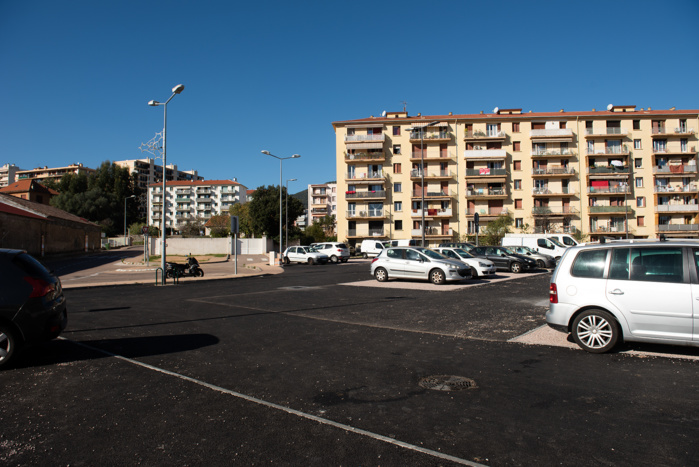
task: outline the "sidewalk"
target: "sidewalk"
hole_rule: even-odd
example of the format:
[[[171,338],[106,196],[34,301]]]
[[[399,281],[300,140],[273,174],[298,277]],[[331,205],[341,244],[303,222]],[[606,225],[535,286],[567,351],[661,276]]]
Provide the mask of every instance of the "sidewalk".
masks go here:
[[[84,257],[61,260],[52,264],[52,268],[61,281],[64,289],[115,285],[136,284],[156,284],[156,274],[160,277],[159,272],[160,264],[159,260],[150,261],[149,265],[144,265],[139,256],[134,256],[130,250],[122,249],[92,257]],[[283,273],[283,268],[278,266],[269,266],[269,255],[238,255],[237,272],[233,255],[230,260],[220,257],[196,256],[204,273],[204,277],[185,277],[179,278],[179,283],[220,279],[231,279],[259,275]],[[168,255],[167,261],[185,264],[184,257]],[[174,279],[166,279],[166,285],[174,285]]]

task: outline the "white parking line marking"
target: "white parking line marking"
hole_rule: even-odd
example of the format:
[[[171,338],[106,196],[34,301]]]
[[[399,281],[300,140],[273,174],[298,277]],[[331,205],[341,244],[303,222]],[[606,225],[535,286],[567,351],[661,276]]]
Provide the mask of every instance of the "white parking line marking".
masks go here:
[[[484,467],[483,465],[435,451],[417,446],[375,433],[323,418],[250,396],[218,386],[190,377],[132,359],[82,343],[60,337],[58,338],[94,351],[99,352],[126,362],[208,388],[212,390],[236,397],[253,403],[284,412],[349,432],[357,434],[390,444],[463,465],[478,467]]]

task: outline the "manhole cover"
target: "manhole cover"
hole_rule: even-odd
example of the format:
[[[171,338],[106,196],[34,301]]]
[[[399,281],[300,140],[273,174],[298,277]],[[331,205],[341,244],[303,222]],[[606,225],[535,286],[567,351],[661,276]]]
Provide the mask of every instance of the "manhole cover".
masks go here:
[[[435,375],[426,377],[420,379],[419,384],[423,388],[427,389],[445,391],[454,391],[477,388],[476,382],[472,379],[459,376],[449,375]]]

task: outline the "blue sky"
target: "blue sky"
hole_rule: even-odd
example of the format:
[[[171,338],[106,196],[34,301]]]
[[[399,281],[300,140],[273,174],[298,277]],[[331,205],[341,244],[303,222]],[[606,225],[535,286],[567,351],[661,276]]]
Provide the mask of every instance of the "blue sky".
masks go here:
[[[104,161],[147,157],[138,148],[162,129],[163,109],[146,106],[149,100],[166,101],[173,86],[182,83],[186,89],[168,104],[168,161],[182,170],[196,169],[205,179],[236,179],[249,188],[279,183],[279,162],[259,152],[264,149],[284,158],[298,152],[302,158],[284,162],[284,179],[298,178],[288,186],[292,193],[336,178],[333,121],[354,119],[402,109],[404,100],[411,115],[490,112],[495,106],[545,112],[602,109],[608,104],[658,108],[699,109],[696,75],[699,70],[699,4],[696,0],[668,1],[433,1],[267,1],[245,2],[222,1],[74,0],[0,0],[0,165],[11,162],[25,169],[81,163],[94,168]]]

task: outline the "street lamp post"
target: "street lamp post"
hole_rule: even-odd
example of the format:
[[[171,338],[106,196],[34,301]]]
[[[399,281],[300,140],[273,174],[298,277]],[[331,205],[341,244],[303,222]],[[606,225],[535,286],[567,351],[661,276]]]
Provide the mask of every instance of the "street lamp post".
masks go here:
[[[288,196],[289,198],[288,189],[288,182],[292,181],[296,181],[298,180],[294,178],[292,179],[287,179],[286,182],[286,204],[285,225],[285,232],[286,239],[285,241],[287,249],[288,247]]]
[[[420,129],[421,151],[421,161],[420,165],[421,183],[421,245],[424,249],[425,245],[425,208],[424,171],[424,129],[427,127],[433,126],[439,123],[438,121],[434,121],[425,125],[417,127],[412,127],[407,130],[412,132],[416,129]]]
[[[131,198],[135,198],[136,196],[137,195],[132,195],[124,198],[124,238],[126,238],[127,234],[127,223],[126,216],[127,200]]]
[[[283,207],[282,198],[282,164],[283,160],[290,159],[298,158],[302,157],[298,154],[295,154],[289,157],[282,158],[272,154],[266,150],[262,150],[261,153],[275,158],[279,160],[280,168],[280,180],[279,187],[280,193],[279,216],[279,233],[280,255],[283,252],[282,247],[282,234],[283,236],[282,227],[282,205]]]
[[[163,141],[162,155],[163,177],[162,190],[161,229],[161,258],[162,278],[163,284],[165,283],[166,261],[166,172],[167,168],[166,161],[166,137],[167,115],[167,105],[176,94],[180,94],[184,89],[184,85],[180,84],[172,88],[172,94],[167,101],[163,103],[153,100],[148,102],[148,106],[164,106],[164,112]]]

